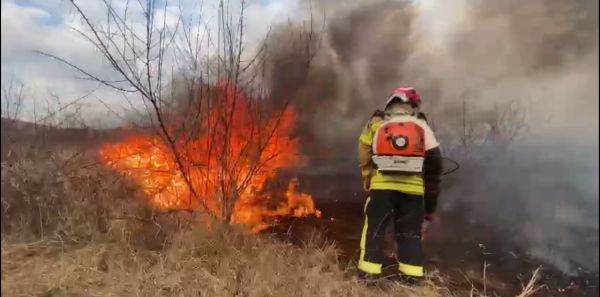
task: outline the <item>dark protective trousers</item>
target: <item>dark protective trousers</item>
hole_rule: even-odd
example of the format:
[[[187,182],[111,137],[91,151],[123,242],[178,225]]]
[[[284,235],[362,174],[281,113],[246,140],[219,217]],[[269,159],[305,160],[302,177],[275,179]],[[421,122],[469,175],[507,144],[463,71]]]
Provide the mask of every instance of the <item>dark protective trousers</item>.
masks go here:
[[[365,216],[360,245],[361,250],[358,269],[369,274],[381,274],[384,257],[383,253],[384,235],[387,224],[394,223],[395,239],[397,243],[398,267],[400,273],[408,276],[423,277],[423,267],[425,259],[421,243],[421,227],[424,211],[424,201],[422,196],[406,194],[398,191],[390,190],[371,190],[364,209]]]

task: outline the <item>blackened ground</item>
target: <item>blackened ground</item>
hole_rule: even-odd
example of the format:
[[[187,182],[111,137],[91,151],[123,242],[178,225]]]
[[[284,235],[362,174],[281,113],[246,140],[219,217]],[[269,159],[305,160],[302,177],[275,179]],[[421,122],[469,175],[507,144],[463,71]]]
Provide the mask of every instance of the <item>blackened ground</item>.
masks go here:
[[[536,268],[542,266],[542,278],[539,283],[545,286],[539,291],[538,296],[598,296],[598,285],[599,279],[597,271],[589,271],[579,268],[577,276],[568,276],[551,265],[535,259],[512,244],[516,239],[506,240],[506,235],[493,228],[467,221],[468,207],[455,207],[452,213],[440,213],[440,217],[427,234],[424,243],[428,258],[427,269],[437,270],[451,281],[450,286],[456,289],[468,289],[474,286],[480,290],[484,288],[484,266],[485,264],[485,288],[488,294],[494,293],[504,296],[515,295],[527,282]],[[312,194],[315,198],[318,207],[323,213],[322,218],[294,219],[284,220],[271,231],[284,236],[293,242],[300,242],[308,237],[314,229],[318,229],[330,240],[334,241],[341,251],[343,264],[352,267],[358,259],[360,237],[363,220],[362,208],[365,195],[360,186],[360,181],[354,173],[345,174],[321,172],[317,175],[309,174],[300,177],[303,190]],[[387,249],[392,264],[393,248],[392,243]],[[389,230],[390,239],[393,230]]]

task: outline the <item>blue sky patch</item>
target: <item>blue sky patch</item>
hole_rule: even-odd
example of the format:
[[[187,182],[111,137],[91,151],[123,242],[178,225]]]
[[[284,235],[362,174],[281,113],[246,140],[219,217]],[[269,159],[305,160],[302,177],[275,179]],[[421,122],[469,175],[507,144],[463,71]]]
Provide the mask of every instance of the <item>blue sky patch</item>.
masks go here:
[[[29,7],[36,8],[42,10],[47,13],[45,16],[37,18],[36,21],[40,24],[46,26],[52,26],[61,24],[63,21],[63,17],[61,13],[57,7],[53,7],[50,3],[45,3],[44,1],[26,0],[16,0],[15,4],[22,7]]]

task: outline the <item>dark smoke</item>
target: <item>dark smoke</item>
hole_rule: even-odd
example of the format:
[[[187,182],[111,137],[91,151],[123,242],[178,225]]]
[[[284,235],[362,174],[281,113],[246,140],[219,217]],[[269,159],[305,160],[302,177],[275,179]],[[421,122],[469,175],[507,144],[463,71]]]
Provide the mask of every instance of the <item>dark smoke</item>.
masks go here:
[[[442,211],[451,213],[457,203],[469,205],[473,219],[505,231],[506,240],[525,248],[533,255],[543,259],[571,274],[577,265],[598,271],[598,24],[597,1],[538,0],[528,1],[499,1],[463,0],[456,1],[371,1],[362,3],[321,1],[318,8],[328,12],[323,29],[312,48],[320,48],[309,69],[301,58],[307,49],[292,41],[301,29],[290,25],[274,28],[268,50],[267,79],[275,99],[290,98],[301,116],[298,131],[305,152],[311,159],[311,170],[333,169],[358,172],[356,157],[357,138],[364,123],[375,109],[380,108],[392,89],[401,85],[414,85],[424,96],[424,109],[447,154],[464,164],[460,172],[445,181],[446,191],[441,197]],[[518,131],[501,145],[488,139],[497,132],[507,134]],[[463,145],[466,131],[472,136],[468,146]]]
[[[367,118],[369,111],[373,111],[381,104],[381,100],[398,82],[403,73],[398,66],[408,58],[410,44],[399,40],[408,38],[413,17],[408,6],[402,3],[386,3],[382,2],[359,8],[354,7],[335,13],[324,25],[325,31],[321,34],[318,54],[313,60],[310,68],[305,67],[303,59],[296,59],[303,54],[304,48],[287,40],[292,34],[284,34],[295,28],[288,26],[274,30],[269,49],[269,67],[270,88],[275,98],[293,97],[292,101],[302,116],[299,129],[302,133],[305,145],[304,149],[317,160],[337,161],[338,163],[348,165],[348,157],[354,160],[357,132]],[[331,155],[322,155],[330,151]]]

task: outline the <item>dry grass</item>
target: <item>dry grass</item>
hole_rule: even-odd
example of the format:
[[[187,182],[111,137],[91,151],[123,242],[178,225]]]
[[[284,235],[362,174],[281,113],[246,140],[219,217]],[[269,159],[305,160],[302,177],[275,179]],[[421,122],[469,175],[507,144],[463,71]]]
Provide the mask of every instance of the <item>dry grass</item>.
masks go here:
[[[410,288],[395,284],[367,287],[350,278],[346,278],[335,259],[335,251],[331,246],[298,248],[293,246],[259,237],[247,236],[235,231],[213,230],[207,232],[202,228],[178,232],[169,248],[159,251],[135,249],[119,243],[97,243],[78,248],[65,248],[59,245],[13,246],[3,246],[2,262],[3,274],[2,291],[9,296],[213,296],[442,296],[443,290],[435,286]]]
[[[339,263],[335,245],[318,240],[309,241],[300,247],[273,239],[266,235],[252,236],[234,228],[203,222],[202,217],[191,214],[171,214],[154,218],[151,210],[143,202],[143,195],[132,185],[96,164],[93,158],[76,152],[62,151],[49,153],[11,154],[2,163],[2,296],[277,296],[450,296],[463,295],[445,288],[442,281],[432,274],[423,286],[409,287],[394,282],[384,281],[368,286],[358,281],[350,270]],[[521,296],[530,296],[536,287],[533,279]]]
[[[522,292],[516,297],[523,297],[532,296],[538,291],[544,287],[539,285],[535,283],[539,280],[541,272],[540,273],[541,268],[537,268],[533,273],[532,277],[524,287],[523,285],[523,289]]]
[[[64,150],[55,152],[38,149],[23,152],[11,151],[2,161],[1,167],[2,173],[1,188],[2,232],[3,239],[13,242],[22,242],[38,240],[55,240],[73,243],[87,243],[107,233],[112,222],[110,218],[128,214],[147,217],[151,212],[141,200],[141,195],[133,185],[129,184],[117,175],[104,169],[89,156],[77,151]]]

